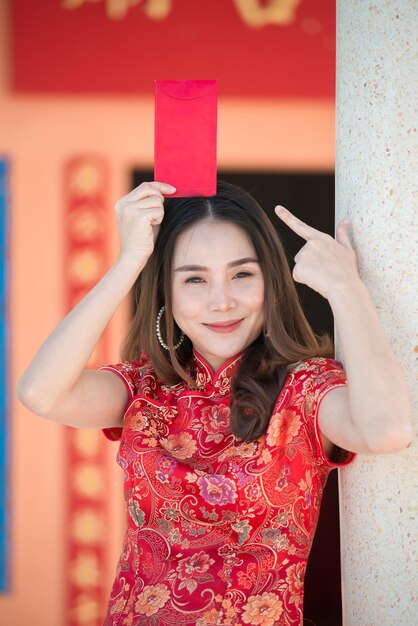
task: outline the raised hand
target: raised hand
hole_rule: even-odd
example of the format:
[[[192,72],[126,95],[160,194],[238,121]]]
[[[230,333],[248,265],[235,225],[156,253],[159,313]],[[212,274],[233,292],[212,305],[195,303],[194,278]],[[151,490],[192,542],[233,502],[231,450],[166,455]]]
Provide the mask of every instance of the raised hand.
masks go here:
[[[356,256],[349,233],[349,226],[346,220],[341,221],[336,229],[336,239],[312,227],[303,222],[282,206],[275,206],[275,213],[291,230],[304,239],[306,243],[295,257],[295,264],[293,272],[293,277],[296,282],[305,284],[329,300],[333,293],[342,289],[348,288],[359,281]]]
[[[153,181],[141,183],[138,187],[117,201],[115,209],[119,229],[120,245],[120,256],[132,256],[141,264],[148,259],[154,249],[154,245],[164,214],[163,204],[164,200],[164,194],[168,195],[175,192],[175,187],[166,183]]]
[[[35,413],[52,420],[74,426],[93,428],[122,425],[124,409],[127,401],[127,392],[108,372],[84,371],[89,358],[107,325],[120,304],[127,296],[152,251],[159,227],[164,215],[163,205],[164,195],[175,192],[175,188],[163,182],[144,183],[118,201],[115,208],[120,232],[121,251],[118,259],[96,285],[67,315],[46,340],[19,381],[18,395],[22,403]],[[60,374],[57,381],[57,370]]]

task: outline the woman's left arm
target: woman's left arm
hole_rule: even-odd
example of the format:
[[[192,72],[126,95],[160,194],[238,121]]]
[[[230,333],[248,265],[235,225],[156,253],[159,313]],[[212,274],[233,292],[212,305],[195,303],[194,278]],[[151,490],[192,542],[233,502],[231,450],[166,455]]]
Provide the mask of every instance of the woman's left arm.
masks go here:
[[[305,239],[306,243],[296,256],[293,274],[295,281],[305,284],[318,292],[330,302],[344,359],[348,382],[347,388],[338,388],[329,392],[321,403],[318,416],[321,432],[329,441],[347,450],[364,453],[391,453],[406,448],[412,440],[411,403],[408,387],[403,371],[386,337],[367,289],[358,274],[356,256],[350,239],[347,221],[341,221],[336,232],[336,239],[307,225],[282,207],[276,207],[276,213],[294,232]]]

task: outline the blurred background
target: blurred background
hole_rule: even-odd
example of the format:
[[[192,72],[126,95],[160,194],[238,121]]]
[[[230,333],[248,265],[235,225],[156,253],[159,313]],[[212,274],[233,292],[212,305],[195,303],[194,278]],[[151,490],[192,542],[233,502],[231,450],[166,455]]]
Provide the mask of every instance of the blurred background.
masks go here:
[[[219,79],[218,138],[218,175],[251,191],[274,221],[273,207],[280,202],[317,228],[334,233],[334,137],[335,9],[333,0],[283,0],[97,0],[0,0],[0,188],[2,271],[1,355],[3,372],[0,444],[1,517],[0,540],[0,623],[9,626],[100,626],[123,538],[124,518],[121,469],[114,463],[118,444],[107,441],[99,432],[72,429],[41,420],[22,408],[14,397],[14,384],[43,340],[64,315],[102,277],[119,251],[113,209],[115,201],[143,180],[153,180],[154,79]],[[337,482],[333,472],[330,478],[307,574],[305,604],[306,625],[335,626],[341,625]],[[89,367],[119,361],[119,348],[129,320],[129,300],[117,312],[90,361]],[[309,290],[299,290],[308,317],[316,330],[333,332],[331,313],[324,300]],[[291,260],[303,241],[278,224]]]

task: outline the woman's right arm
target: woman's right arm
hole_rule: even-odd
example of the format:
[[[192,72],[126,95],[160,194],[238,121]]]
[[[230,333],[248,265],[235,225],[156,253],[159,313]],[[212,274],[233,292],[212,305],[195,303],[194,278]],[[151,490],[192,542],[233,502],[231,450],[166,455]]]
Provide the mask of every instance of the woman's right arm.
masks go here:
[[[120,241],[120,254],[118,260],[98,283],[76,307],[68,314],[45,341],[17,383],[17,397],[31,411],[43,417],[72,426],[88,428],[100,428],[120,425],[128,398],[126,387],[118,377],[107,371],[84,370],[88,360],[113,314],[130,290],[153,250],[154,244],[164,213],[163,206],[164,194],[174,193],[174,188],[166,183],[153,182],[142,184],[118,201],[115,208],[118,222]]]

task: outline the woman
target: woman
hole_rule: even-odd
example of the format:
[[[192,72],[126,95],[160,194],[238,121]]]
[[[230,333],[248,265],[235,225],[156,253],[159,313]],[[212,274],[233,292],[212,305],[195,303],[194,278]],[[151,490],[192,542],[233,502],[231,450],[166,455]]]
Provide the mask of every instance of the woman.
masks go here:
[[[351,462],[355,453],[389,453],[405,448],[411,440],[410,401],[403,373],[385,337],[365,287],[359,277],[346,221],[338,226],[336,240],[308,226],[283,208],[276,207],[276,215],[307,242],[296,257],[293,278],[313,288],[330,301],[348,374],[332,358],[329,340],[315,337],[302,312],[283,249],[271,223],[251,195],[232,185],[220,182],[213,198],[164,198],[175,190],[163,182],[144,183],[116,203],[121,249],[118,260],[93,290],[75,307],[46,341],[18,383],[18,396],[29,409],[42,416],[71,426],[103,428],[108,437],[121,440],[118,459],[125,472],[128,527],[105,622],[106,626],[241,624],[268,626],[302,624],[304,572],[318,517],[322,491],[331,468]],[[116,308],[134,284],[136,310],[124,349],[123,362],[97,371],[82,370]]]

